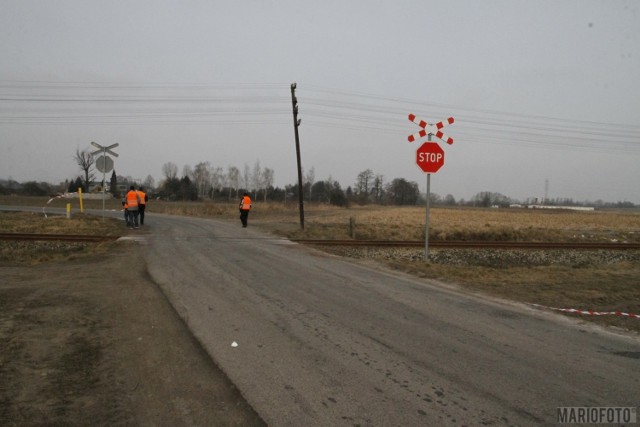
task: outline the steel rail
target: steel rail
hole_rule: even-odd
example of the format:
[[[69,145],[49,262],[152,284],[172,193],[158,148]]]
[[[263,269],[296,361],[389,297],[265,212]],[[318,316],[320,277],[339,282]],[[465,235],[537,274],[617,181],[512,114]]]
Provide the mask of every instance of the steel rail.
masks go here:
[[[587,242],[525,242],[503,241],[434,241],[429,243],[430,247],[437,248],[467,248],[490,249],[602,249],[609,250],[640,249],[640,243]],[[424,247],[424,241],[418,240],[343,240],[321,239],[291,239],[291,241],[302,244],[332,246],[386,247]],[[0,233],[0,240],[52,241],[93,242],[115,240],[120,236],[81,235],[63,234],[7,233]]]
[[[630,249],[640,249],[640,243],[586,242],[539,242],[487,241],[434,241],[429,243],[430,247],[437,248],[455,248],[502,249],[600,249],[613,250]],[[292,239],[292,241],[303,244],[316,245],[351,246],[363,246],[372,247],[376,246],[385,247],[424,247],[424,241],[417,240],[413,241],[365,240]]]
[[[118,236],[81,235],[63,234],[45,234],[23,233],[0,233],[0,240],[10,240],[33,241],[57,241],[80,242],[98,242],[118,239]]]

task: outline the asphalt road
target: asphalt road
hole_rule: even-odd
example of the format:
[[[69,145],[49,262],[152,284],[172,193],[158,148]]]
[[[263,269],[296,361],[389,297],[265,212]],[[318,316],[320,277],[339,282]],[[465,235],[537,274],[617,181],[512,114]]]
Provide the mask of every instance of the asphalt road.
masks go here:
[[[640,400],[640,337],[620,334],[526,306],[470,295],[445,285],[337,258],[282,239],[270,237],[236,223],[149,214],[144,228],[130,234],[144,246],[149,273],[160,286],[201,344],[265,421],[271,426],[382,425],[525,425],[556,424],[558,407],[638,407]],[[121,217],[121,213],[107,211],[105,215]],[[2,206],[3,210],[26,210]]]
[[[621,335],[529,307],[475,297],[443,285],[340,259],[278,238],[274,238],[230,222],[149,214],[143,234],[148,270],[208,352],[270,426],[381,425],[527,425],[556,423],[557,407],[611,406],[620,407],[638,406],[640,399],[640,338]]]

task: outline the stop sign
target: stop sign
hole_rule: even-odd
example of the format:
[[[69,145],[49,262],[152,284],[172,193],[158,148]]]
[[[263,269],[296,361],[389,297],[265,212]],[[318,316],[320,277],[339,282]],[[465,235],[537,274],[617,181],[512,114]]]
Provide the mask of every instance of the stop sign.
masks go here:
[[[444,152],[438,144],[434,142],[426,142],[416,150],[416,163],[425,173],[436,173],[444,164]]]
[[[101,156],[96,159],[95,165],[96,163],[96,168],[101,172],[106,173],[110,172],[113,168],[114,164],[113,159],[112,159],[108,156]]]

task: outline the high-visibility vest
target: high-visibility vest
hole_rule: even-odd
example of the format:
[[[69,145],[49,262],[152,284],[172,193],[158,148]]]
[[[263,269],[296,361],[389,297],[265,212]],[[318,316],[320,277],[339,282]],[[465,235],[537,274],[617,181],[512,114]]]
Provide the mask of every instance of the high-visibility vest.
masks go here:
[[[139,190],[136,191],[140,199],[140,203],[141,205],[145,205],[146,203],[146,195],[143,191]]]
[[[250,210],[251,206],[251,200],[249,196],[244,196],[240,205],[240,209],[243,210]]]
[[[136,191],[132,190],[130,190],[127,194],[126,200],[127,200],[128,207],[137,209],[139,203],[139,197]]]

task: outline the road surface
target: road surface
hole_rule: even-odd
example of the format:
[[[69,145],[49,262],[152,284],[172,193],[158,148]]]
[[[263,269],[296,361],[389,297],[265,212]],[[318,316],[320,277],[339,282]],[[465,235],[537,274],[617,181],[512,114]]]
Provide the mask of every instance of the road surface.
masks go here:
[[[557,407],[611,406],[618,407],[637,406],[640,401],[640,341],[637,336],[626,336],[524,306],[472,296],[451,287],[331,256],[254,230],[241,228],[240,223],[149,214],[145,231],[140,234],[149,271],[202,345],[266,422],[271,426],[384,425],[524,425],[556,423]]]

